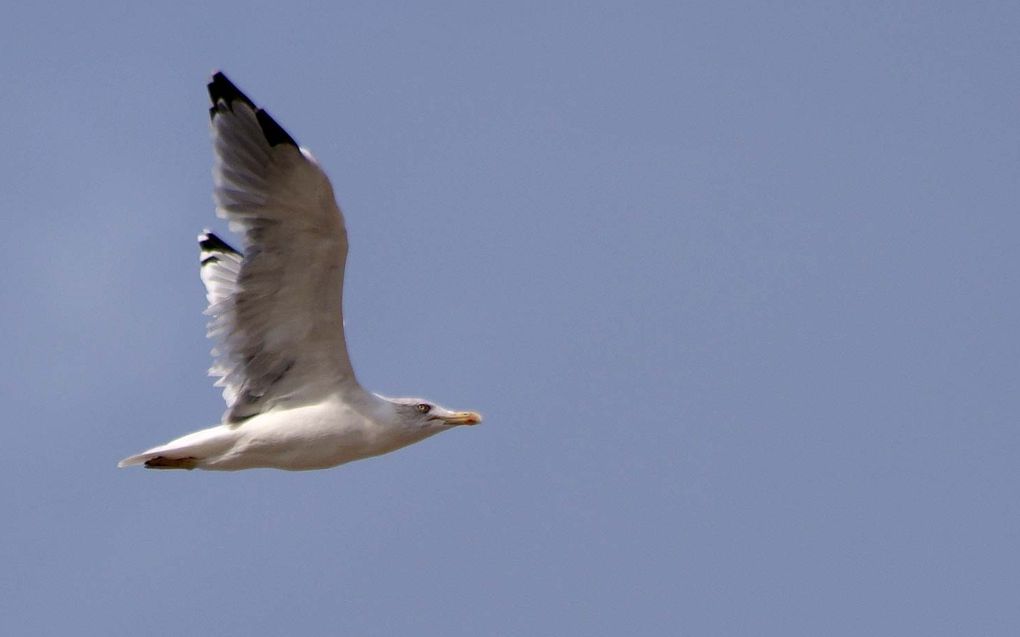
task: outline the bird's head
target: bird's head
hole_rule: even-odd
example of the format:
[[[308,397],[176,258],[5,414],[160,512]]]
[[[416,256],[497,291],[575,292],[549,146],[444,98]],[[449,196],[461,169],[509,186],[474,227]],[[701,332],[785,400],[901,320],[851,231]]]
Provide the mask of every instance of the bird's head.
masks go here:
[[[471,411],[452,411],[429,401],[418,398],[400,398],[391,399],[402,421],[424,429],[440,430],[460,425],[475,425],[482,422],[481,414]]]

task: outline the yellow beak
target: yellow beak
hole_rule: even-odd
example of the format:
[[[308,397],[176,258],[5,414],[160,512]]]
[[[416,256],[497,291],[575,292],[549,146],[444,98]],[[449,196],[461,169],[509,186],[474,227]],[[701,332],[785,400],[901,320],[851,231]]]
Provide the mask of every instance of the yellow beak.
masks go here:
[[[481,423],[482,419],[481,415],[475,412],[467,411],[462,412],[456,412],[449,416],[444,416],[443,419],[446,424],[453,425],[473,425]]]

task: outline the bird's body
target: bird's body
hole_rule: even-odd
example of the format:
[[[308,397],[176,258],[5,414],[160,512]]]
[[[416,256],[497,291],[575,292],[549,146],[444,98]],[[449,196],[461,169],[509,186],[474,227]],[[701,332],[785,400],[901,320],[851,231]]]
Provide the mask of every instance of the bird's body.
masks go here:
[[[266,467],[290,470],[321,469],[392,451],[458,425],[481,422],[475,412],[453,412],[419,399],[389,399],[367,391],[357,382],[347,354],[342,315],[342,289],[348,237],[328,179],[308,151],[300,147],[264,110],[258,108],[221,73],[215,73],[209,87],[215,153],[214,194],[218,213],[245,236],[245,252],[238,251],[209,231],[199,236],[201,275],[207,291],[210,336],[218,340],[211,375],[218,376],[228,407],[221,424],[184,436],[121,461],[119,466],[142,464],[149,468],[231,470]]]
[[[291,470],[322,469],[389,452],[423,439],[439,431],[404,426],[391,402],[361,390],[357,396],[334,396],[310,405],[271,410],[238,424],[222,424],[192,433],[123,461],[124,466],[148,461],[150,468],[196,468],[227,471],[263,467]],[[152,458],[163,458],[162,462],[152,462]]]

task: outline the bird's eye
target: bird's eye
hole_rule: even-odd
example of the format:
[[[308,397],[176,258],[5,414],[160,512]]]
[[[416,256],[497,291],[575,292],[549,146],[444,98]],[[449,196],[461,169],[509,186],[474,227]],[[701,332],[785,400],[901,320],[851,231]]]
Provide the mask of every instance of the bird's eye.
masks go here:
[[[416,405],[417,411],[422,414],[427,414],[431,409],[431,405],[425,403],[421,403]]]

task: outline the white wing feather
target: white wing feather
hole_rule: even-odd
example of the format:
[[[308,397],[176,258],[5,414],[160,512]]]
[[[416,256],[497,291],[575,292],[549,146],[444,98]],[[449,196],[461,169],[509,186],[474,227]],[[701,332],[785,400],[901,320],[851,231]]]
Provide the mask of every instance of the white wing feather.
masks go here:
[[[348,243],[343,218],[326,176],[309,153],[300,147],[264,110],[258,108],[221,73],[216,73],[209,85],[214,146],[214,197],[218,215],[229,220],[231,229],[244,235],[244,256],[208,232],[200,238],[203,265],[202,276],[207,288],[210,337],[218,340],[211,375],[218,376],[228,408],[224,422],[238,422],[280,404],[296,405],[314,402],[354,379],[343,333],[342,290]]]

